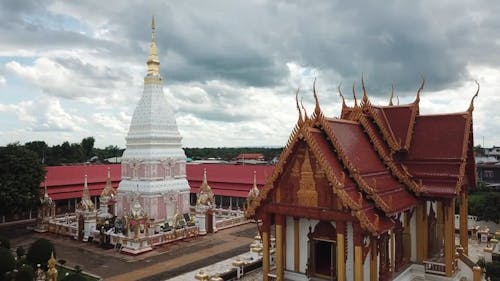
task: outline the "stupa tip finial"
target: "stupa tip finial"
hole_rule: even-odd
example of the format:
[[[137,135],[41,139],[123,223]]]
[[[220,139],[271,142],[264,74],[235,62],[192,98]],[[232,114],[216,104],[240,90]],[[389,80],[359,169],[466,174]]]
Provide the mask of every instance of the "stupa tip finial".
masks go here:
[[[151,29],[152,34],[150,47],[149,54],[147,62],[147,73],[149,74],[158,75],[159,73],[159,64],[158,53],[155,40],[155,20],[154,16],[152,16],[151,27],[152,31]]]

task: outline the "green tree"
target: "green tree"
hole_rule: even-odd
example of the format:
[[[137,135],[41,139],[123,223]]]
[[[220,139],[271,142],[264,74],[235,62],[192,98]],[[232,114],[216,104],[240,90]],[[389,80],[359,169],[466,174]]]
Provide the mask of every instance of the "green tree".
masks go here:
[[[486,280],[495,281],[500,281],[500,262],[494,261],[493,262],[487,263],[485,265],[485,274]]]
[[[13,255],[10,250],[2,247],[0,247],[0,275],[1,279],[0,280],[4,280],[6,273],[14,269],[15,269],[16,263]]]
[[[0,203],[0,214],[11,214],[30,209],[36,209],[39,203],[39,198],[40,184],[43,180],[46,172],[41,164],[37,154],[17,144],[12,144],[5,147],[0,147]]]
[[[478,216],[479,219],[482,220],[492,221],[496,223],[500,222],[500,193],[492,191],[487,192],[476,192],[469,194],[468,206],[468,210],[470,215]]]
[[[10,249],[10,242],[8,238],[4,236],[0,236],[0,248],[3,248]]]
[[[38,156],[42,164],[44,164],[46,159],[46,154],[49,150],[49,148],[47,144],[43,141],[31,141],[33,142],[28,142],[24,144],[25,147],[30,150],[36,153],[37,153]]]
[[[16,249],[16,254],[18,259],[22,258],[25,254],[25,250],[22,246],[18,246]]]
[[[54,257],[56,257],[55,249],[52,243],[45,239],[41,238],[32,243],[28,250],[27,255],[27,260],[33,267],[40,263],[45,269],[47,265],[47,262],[51,256],[52,253],[54,253]]]
[[[93,151],[95,140],[93,137],[89,137],[82,139],[82,140],[80,145],[83,153],[84,158],[85,156],[85,161],[89,160],[93,155]]]
[[[18,270],[17,275],[16,273],[15,281],[30,281],[34,280],[35,276],[35,274],[34,270],[31,266],[27,265],[22,265]]]

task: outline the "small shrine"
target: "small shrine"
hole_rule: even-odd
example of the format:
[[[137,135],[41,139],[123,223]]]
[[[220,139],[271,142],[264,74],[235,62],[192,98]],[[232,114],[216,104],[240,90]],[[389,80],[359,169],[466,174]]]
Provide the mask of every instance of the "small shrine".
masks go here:
[[[46,182],[45,178],[44,185],[44,193],[42,197],[41,195],[40,202],[40,206],[38,212],[37,220],[37,224],[35,228],[33,229],[37,232],[44,232],[48,231],[48,223],[51,218],[55,216],[55,204],[51,197],[48,194]]]
[[[214,195],[207,181],[207,174],[205,168],[203,176],[203,181],[200,187],[200,190],[197,197],[196,206],[196,221],[198,225],[199,229],[199,234],[203,235],[214,232],[215,222],[215,218],[213,215],[213,210],[215,206]]]
[[[84,186],[81,200],[78,204],[76,211],[77,228],[76,239],[83,241],[88,241],[91,236],[92,232],[96,229],[97,217],[97,212],[93,203],[90,197],[89,189],[88,188],[87,175],[85,175]]]
[[[116,203],[116,190],[112,187],[110,169],[108,166],[107,175],[107,179],[106,184],[103,190],[100,195],[99,201],[98,220],[99,224],[103,225],[108,220],[113,218],[114,214],[114,207]]]
[[[127,238],[132,238],[125,240],[125,245],[122,245],[123,249],[121,249],[125,252],[133,254],[137,254],[152,250],[152,248],[148,240],[143,238],[150,236],[150,222],[148,214],[146,213],[139,200],[140,196],[140,193],[135,193],[132,197],[131,208],[129,212],[123,219],[125,223],[125,228],[124,233]]]
[[[256,179],[256,172],[254,171],[253,185],[248,194],[247,197],[245,204],[245,209],[248,208],[255,198],[256,199],[258,196],[260,191],[259,190],[257,186]]]

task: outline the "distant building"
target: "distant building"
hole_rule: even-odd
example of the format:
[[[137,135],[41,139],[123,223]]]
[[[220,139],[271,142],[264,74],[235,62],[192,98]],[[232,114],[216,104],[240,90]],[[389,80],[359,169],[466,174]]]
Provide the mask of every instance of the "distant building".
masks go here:
[[[482,147],[484,156],[490,156],[494,157],[498,160],[500,160],[500,147],[494,146],[490,148],[483,148]]]
[[[236,158],[236,163],[242,165],[259,165],[268,164],[263,155],[264,154],[258,153],[245,153],[238,155]]]
[[[475,160],[476,160],[477,178],[478,182],[484,183],[488,187],[493,189],[500,190],[500,161],[493,156],[487,156],[482,157],[476,157]]]
[[[236,158],[237,161],[254,160],[260,161],[264,161],[265,159],[263,154],[259,153],[241,153],[243,154],[239,154]]]

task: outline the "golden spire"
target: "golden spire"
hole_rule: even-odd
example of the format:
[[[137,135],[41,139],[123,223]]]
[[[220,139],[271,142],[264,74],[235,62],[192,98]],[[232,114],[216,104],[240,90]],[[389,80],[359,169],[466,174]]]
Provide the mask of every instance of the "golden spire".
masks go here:
[[[159,75],[159,62],[157,49],[155,39],[155,22],[154,17],[153,15],[151,24],[152,32],[152,36],[149,54],[147,62],[147,74],[150,75]]]

